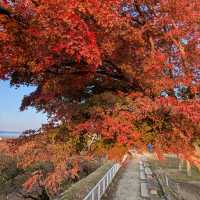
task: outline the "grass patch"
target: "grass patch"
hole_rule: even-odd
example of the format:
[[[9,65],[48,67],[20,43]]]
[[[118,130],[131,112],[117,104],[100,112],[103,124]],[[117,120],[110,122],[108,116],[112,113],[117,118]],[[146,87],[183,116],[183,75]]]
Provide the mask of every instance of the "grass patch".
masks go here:
[[[59,199],[60,200],[82,200],[87,194],[98,182],[112,166],[113,164],[113,162],[111,161],[109,161],[100,167],[95,171],[86,177],[82,179],[78,182],[72,185],[69,189],[65,191]]]
[[[150,159],[150,163],[152,168],[156,171],[157,170],[161,170],[165,172],[166,174],[170,175],[170,177],[174,180],[178,182],[180,181],[181,182],[196,181],[200,181],[200,172],[197,167],[193,166],[192,166],[191,170],[192,174],[192,176],[187,176],[187,172],[186,165],[185,161],[183,167],[181,171],[178,170],[179,163],[179,159],[177,157],[167,156],[166,155],[166,159],[161,161],[152,159]]]

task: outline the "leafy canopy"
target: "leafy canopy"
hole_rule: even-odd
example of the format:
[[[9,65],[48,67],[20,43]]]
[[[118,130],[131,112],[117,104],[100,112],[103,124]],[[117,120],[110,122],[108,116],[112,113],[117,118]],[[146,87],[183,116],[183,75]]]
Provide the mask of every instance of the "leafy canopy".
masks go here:
[[[21,110],[33,105],[37,110],[47,112],[51,121],[50,128],[54,127],[53,132],[48,129],[36,136],[20,141],[18,154],[30,164],[36,160],[47,158],[55,164],[55,171],[43,181],[51,188],[51,183],[62,179],[60,172],[66,169],[65,164],[70,156],[85,151],[89,154],[95,152],[105,152],[109,151],[112,156],[134,147],[143,151],[149,143],[153,144],[155,150],[161,157],[163,152],[171,152],[176,153],[198,165],[199,161],[195,155],[194,143],[199,140],[200,104],[199,100],[200,88],[199,66],[200,46],[200,2],[195,0],[124,0],[19,0],[7,1],[1,1],[0,12],[0,78],[4,80],[9,79],[12,86],[29,85],[36,86],[36,90],[23,98]],[[28,156],[31,149],[38,149],[38,156]],[[47,143],[50,151],[43,151]],[[60,156],[49,156],[58,151]],[[77,169],[72,174],[76,173]]]

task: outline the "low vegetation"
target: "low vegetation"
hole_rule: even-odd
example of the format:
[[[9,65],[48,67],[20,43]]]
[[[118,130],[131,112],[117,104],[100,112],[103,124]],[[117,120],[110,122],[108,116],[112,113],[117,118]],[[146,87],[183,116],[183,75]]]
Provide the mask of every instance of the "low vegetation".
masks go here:
[[[65,191],[59,199],[60,200],[82,200],[87,194],[98,182],[112,166],[113,164],[113,162],[109,161],[85,178],[84,178],[75,184],[71,185],[73,186],[69,188],[69,189]]]
[[[40,185],[39,183],[32,188],[28,191],[25,190],[23,186],[26,181],[32,176],[32,173],[39,171],[37,170],[42,170],[48,173],[52,171],[53,165],[49,162],[43,162],[41,161],[24,169],[17,166],[17,161],[9,156],[2,153],[0,155],[0,200],[22,200],[29,199],[42,200],[46,200],[51,199],[47,191],[44,186]],[[63,192],[76,182],[87,176],[94,171],[100,166],[101,162],[97,160],[89,160],[87,161],[83,161],[80,163],[80,167],[78,172],[78,176],[74,179],[68,177],[60,184],[59,192]],[[99,172],[94,174],[97,180],[112,163],[107,163],[100,168]],[[86,183],[89,187],[95,182],[94,178]]]
[[[63,182],[67,180],[78,180],[82,162],[93,158],[96,159],[96,154],[114,158],[119,157],[133,147],[142,153],[150,143],[160,159],[164,153],[174,153],[200,167],[200,157],[195,154],[194,144],[198,143],[200,136],[200,74],[199,59],[200,55],[199,34],[199,23],[200,1],[193,0],[57,0],[0,0],[0,81],[8,80],[13,87],[30,86],[34,88],[32,92],[24,96],[20,108],[21,112],[33,106],[38,112],[46,113],[49,119],[48,124],[39,131],[28,130],[23,137],[8,144],[8,154],[13,158],[17,158],[17,167],[24,170],[28,178],[24,184],[26,191],[36,190],[41,191],[41,197],[53,196],[58,193]]]
[[[196,166],[192,165],[191,168],[191,176],[189,176],[187,175],[187,171],[186,162],[183,162],[183,165],[181,171],[179,168],[180,160],[175,156],[166,156],[164,160],[153,160],[155,159],[150,160],[151,166],[154,170],[160,170],[165,173],[169,175],[174,180],[178,182],[182,182],[199,181],[200,184],[200,172],[198,168]]]

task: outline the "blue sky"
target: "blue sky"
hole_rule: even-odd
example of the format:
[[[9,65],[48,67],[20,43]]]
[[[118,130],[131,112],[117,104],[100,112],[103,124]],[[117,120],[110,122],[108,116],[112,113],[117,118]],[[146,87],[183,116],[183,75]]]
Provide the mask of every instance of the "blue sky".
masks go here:
[[[33,108],[29,108],[29,109],[22,112],[19,111],[19,109],[23,96],[28,94],[34,90],[34,88],[32,87],[26,87],[24,86],[17,89],[13,87],[11,88],[8,81],[0,81],[0,130],[15,131],[22,131],[28,129],[33,129],[38,128],[42,125],[41,124],[46,122],[46,115],[42,113],[37,113],[35,109]]]

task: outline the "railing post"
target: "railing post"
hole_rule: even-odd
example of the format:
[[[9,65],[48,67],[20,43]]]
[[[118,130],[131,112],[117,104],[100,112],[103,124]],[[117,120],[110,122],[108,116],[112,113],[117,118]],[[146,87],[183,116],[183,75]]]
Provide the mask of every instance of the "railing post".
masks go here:
[[[98,186],[98,200],[100,200],[100,183]]]
[[[88,194],[83,200],[100,200],[101,197],[105,192],[108,186],[112,181],[112,180],[120,168],[122,166],[118,163],[117,163],[113,165],[112,168],[111,167],[104,176],[96,185]],[[101,189],[102,187],[102,191],[101,193]]]
[[[92,200],[96,200],[94,198],[94,191],[92,191]]]
[[[106,173],[105,180],[105,188],[107,188],[107,175]]]
[[[105,191],[105,177],[103,180],[103,194]]]
[[[168,177],[169,176],[165,175],[166,184],[169,188],[169,182]]]

